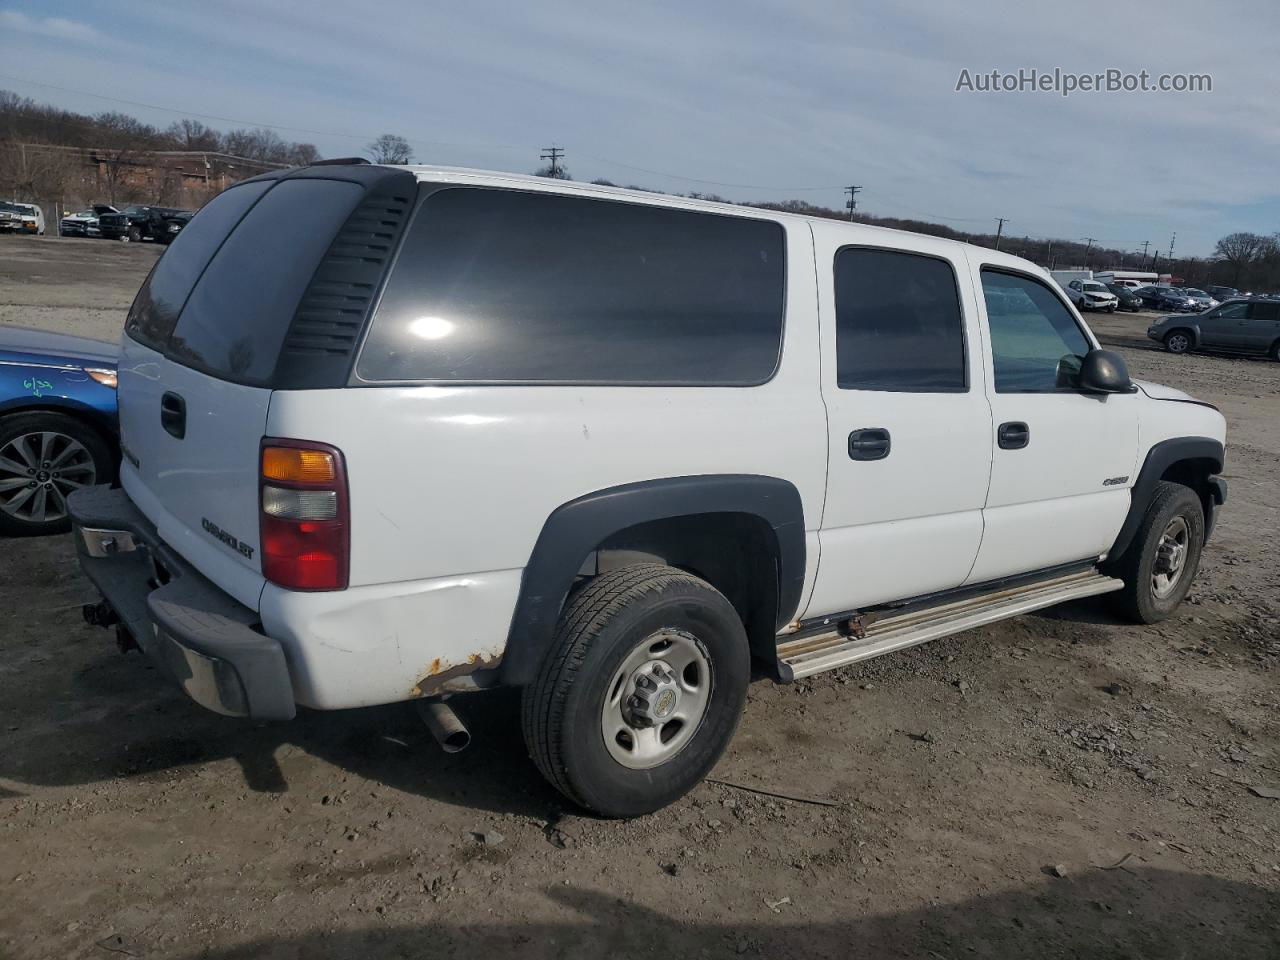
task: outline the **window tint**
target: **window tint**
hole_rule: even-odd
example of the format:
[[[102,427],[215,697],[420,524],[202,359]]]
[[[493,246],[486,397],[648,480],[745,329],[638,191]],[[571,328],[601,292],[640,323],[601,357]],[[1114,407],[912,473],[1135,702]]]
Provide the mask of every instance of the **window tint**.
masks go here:
[[[263,385],[269,382],[283,341],[299,301],[318,264],[364,192],[357,183],[315,179],[281,180],[252,208],[213,257],[188,299],[167,346],[174,359],[209,373],[241,383]]]
[[[754,385],[770,378],[779,359],[784,305],[784,240],[782,226],[769,221],[698,213],[636,204],[515,191],[451,188],[431,193],[418,213],[405,240],[357,364],[358,376],[371,381],[413,380]]]
[[[904,392],[946,392],[967,390],[963,327],[955,274],[950,264],[934,257],[883,250],[848,248],[837,252],[835,266],[837,381],[839,388]]]
[[[1280,302],[1256,302],[1251,302],[1249,314],[1250,319],[1269,321],[1275,321],[1280,320]]]
[[[256,182],[230,188],[209,202],[174,239],[142,286],[129,312],[125,328],[133,338],[158,349],[163,350],[184,303],[195,283],[222,242],[254,202],[271,186],[271,182]]]
[[[1074,389],[1074,376],[1080,369],[1080,360],[1089,348],[1089,342],[1064,305],[1044,284],[1026,277],[983,268],[981,274],[992,342],[994,379],[997,392],[1049,392],[1062,389]]]

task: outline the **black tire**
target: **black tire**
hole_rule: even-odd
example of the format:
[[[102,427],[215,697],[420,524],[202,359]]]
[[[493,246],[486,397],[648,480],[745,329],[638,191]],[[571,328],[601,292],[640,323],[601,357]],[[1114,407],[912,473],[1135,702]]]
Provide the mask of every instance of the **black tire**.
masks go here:
[[[140,242],[142,239],[142,233],[140,228],[136,226],[129,226],[126,236],[128,240],[132,242]]]
[[[18,413],[0,418],[0,453],[16,439],[32,434],[54,434],[74,440],[84,448],[92,465],[92,473],[79,472],[74,475],[75,482],[84,485],[108,483],[113,479],[115,463],[110,444],[97,430],[83,421],[63,414],[43,412]],[[24,492],[23,486],[12,490],[0,489],[0,535],[15,536],[30,536],[60,533],[70,530],[70,519],[65,514],[40,522],[29,517],[30,508],[16,507],[18,516],[4,508]],[[0,470],[0,483],[15,476],[8,469]],[[60,496],[66,492],[65,484],[57,487]],[[47,492],[46,501],[57,498]],[[51,475],[45,482],[57,482]],[[34,476],[30,482],[38,482]]]
[[[1115,305],[1109,305],[1107,308],[1107,313],[1112,314],[1114,313],[1116,309]]]
[[[677,800],[700,782],[715,765],[734,734],[743,709],[750,672],[750,655],[743,625],[729,600],[703,580],[662,564],[638,564],[599,575],[571,597],[560,617],[554,641],[534,683],[524,690],[522,708],[524,734],[531,757],[545,778],[572,802],[607,817],[632,817],[650,813]],[[615,759],[606,745],[602,715],[616,673],[645,640],[662,629],[694,636],[709,665],[709,700],[700,721],[682,748],[657,766],[634,770]]]
[[[1267,355],[1274,361],[1280,361],[1280,340],[1277,340],[1271,347]]]
[[[1119,613],[1134,622],[1148,624],[1162,621],[1172,614],[1185,597],[1196,574],[1205,539],[1205,520],[1202,502],[1196,492],[1181,484],[1162,481],[1157,486],[1133,540],[1126,552],[1111,566],[1109,573],[1125,581],[1125,588],[1110,595]],[[1177,577],[1171,583],[1172,590],[1163,596],[1157,595],[1154,582],[1161,539],[1178,518],[1186,527],[1186,546]]]
[[[1184,354],[1190,351],[1193,343],[1193,336],[1189,330],[1178,328],[1166,334],[1163,341],[1166,351],[1175,354]]]

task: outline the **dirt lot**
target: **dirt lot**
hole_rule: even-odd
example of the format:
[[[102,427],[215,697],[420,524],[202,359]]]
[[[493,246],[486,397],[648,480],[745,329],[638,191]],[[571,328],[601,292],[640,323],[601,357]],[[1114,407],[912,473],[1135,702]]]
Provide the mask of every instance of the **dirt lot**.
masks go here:
[[[601,957],[998,957],[1280,957],[1280,801],[1250,791],[1280,788],[1280,554],[1276,546],[1280,475],[1280,365],[1264,361],[1156,353],[1142,336],[1148,317],[1119,315],[1095,323],[1104,341],[1122,348],[1135,374],[1178,386],[1219,405],[1228,417],[1230,498],[1190,599],[1177,618],[1148,629],[1116,623],[1098,602],[1047,611],[787,687],[756,682],[739,735],[715,775],[725,781],[822,799],[829,805],[778,799],[710,782],[662,814],[629,823],[595,821],[569,808],[539,778],[520,741],[516,698],[496,693],[464,703],[477,743],[462,755],[443,756],[408,707],[303,715],[287,725],[256,725],[218,717],[190,703],[141,658],[116,654],[108,633],[82,625],[78,605],[92,597],[66,537],[0,543],[0,956],[15,958]],[[115,337],[127,302],[157,253],[150,245],[48,240],[0,240],[0,320]]]

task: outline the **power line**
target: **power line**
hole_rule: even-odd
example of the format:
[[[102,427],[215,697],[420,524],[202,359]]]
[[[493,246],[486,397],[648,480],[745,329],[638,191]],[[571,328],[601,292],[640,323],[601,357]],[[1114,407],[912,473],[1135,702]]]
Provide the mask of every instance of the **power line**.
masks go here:
[[[559,161],[564,155],[564,150],[558,146],[554,146],[542,148],[541,159],[550,163],[550,178],[558,178],[560,171]]]
[[[856,195],[862,190],[861,186],[852,185],[845,188],[845,192],[848,194],[849,198],[846,205],[849,215],[850,222],[852,222],[854,217],[854,212],[857,206]]]
[[[1003,228],[1004,224],[1007,222],[1007,218],[998,217],[994,218],[998,224],[997,234],[995,235],[994,249],[998,251]]]

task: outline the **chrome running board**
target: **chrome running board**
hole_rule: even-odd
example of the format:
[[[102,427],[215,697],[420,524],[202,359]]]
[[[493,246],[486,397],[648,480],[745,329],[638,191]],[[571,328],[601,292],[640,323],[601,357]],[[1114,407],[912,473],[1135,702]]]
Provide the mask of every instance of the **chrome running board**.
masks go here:
[[[1124,581],[1103,575],[1094,568],[1069,574],[910,612],[886,616],[869,624],[862,636],[853,636],[847,628],[779,643],[776,650],[782,679],[798,679],[878,656],[894,652],[966,630],[1068,601],[1097,595],[1121,589]]]

